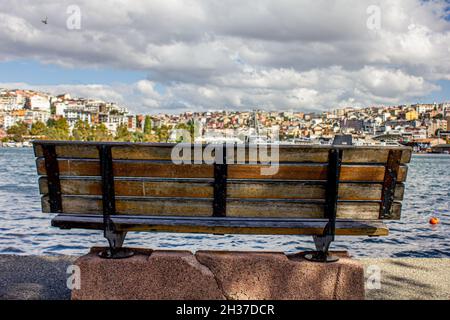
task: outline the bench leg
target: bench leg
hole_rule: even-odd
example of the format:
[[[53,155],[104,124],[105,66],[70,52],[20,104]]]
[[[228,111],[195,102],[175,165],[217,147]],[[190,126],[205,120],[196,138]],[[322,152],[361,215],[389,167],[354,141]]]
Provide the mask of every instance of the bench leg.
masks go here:
[[[334,236],[330,235],[322,235],[324,236],[313,235],[314,243],[315,243],[316,251],[304,254],[305,259],[316,262],[335,262],[339,260],[337,257],[330,255],[328,251],[331,243],[334,239]]]
[[[127,232],[121,231],[123,232],[118,232],[109,230],[105,230],[104,235],[107,240],[108,240],[109,244],[109,249],[99,252],[99,256],[103,258],[114,259],[120,259],[130,257],[134,254],[132,250],[128,249],[122,247],[126,236]]]

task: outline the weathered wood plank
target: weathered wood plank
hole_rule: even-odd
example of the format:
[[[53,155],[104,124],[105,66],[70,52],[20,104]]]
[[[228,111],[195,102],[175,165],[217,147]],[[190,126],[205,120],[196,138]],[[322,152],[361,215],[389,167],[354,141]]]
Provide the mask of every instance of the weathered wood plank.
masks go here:
[[[278,172],[272,175],[263,175],[260,168],[268,166],[254,165],[230,165],[228,169],[228,175],[230,179],[260,179],[299,180],[327,180],[327,165],[315,164],[281,164],[278,169]],[[364,181],[381,182],[384,178],[385,167],[380,165],[374,165],[370,166],[366,165],[343,165],[341,168],[340,181],[351,181],[355,182]],[[403,165],[398,172],[398,181],[401,182],[406,179],[407,167]]]
[[[114,159],[127,160],[171,160],[172,149],[176,144],[158,144],[103,142],[103,144],[113,145],[112,154]],[[411,152],[411,148],[396,146],[371,146],[367,147],[347,146],[339,146],[338,148],[343,149],[343,163],[385,163],[390,149],[399,149],[403,150],[401,162],[406,163],[410,162]],[[311,146],[291,145],[279,145],[279,162],[313,162],[326,163],[328,160],[328,151],[332,146],[315,145]],[[72,158],[83,158],[98,159],[97,142],[51,141],[34,141],[35,155],[39,157],[43,156],[41,145],[43,143],[50,143],[56,145],[56,151],[59,157]],[[246,150],[243,160],[248,161],[249,159],[248,149],[256,146],[246,146]],[[238,156],[238,150],[236,146],[230,146],[234,151],[234,159],[241,159]],[[195,152],[191,152],[191,160]],[[196,146],[199,149],[205,147]]]
[[[212,216],[212,199],[166,198],[146,198],[116,197],[116,214],[135,215],[176,216]],[[257,200],[229,199],[227,202],[227,216],[234,217],[269,217],[322,218],[324,210],[324,201],[280,200]],[[379,210],[379,202],[338,202],[337,218],[360,219],[377,219]],[[98,214],[102,209],[102,204],[101,197],[95,196],[63,196],[62,201],[63,213],[84,214]],[[44,195],[42,198],[42,206],[43,212],[50,212],[48,196]],[[399,216],[401,205],[396,202],[393,206],[393,210],[398,213],[394,214],[395,217]]]
[[[212,198],[213,194],[212,189],[212,182],[203,181],[175,180],[176,181],[168,180],[135,179],[125,179],[115,178],[115,195],[120,196],[151,197],[181,197],[204,198]],[[101,183],[100,179],[89,177],[91,178],[61,178],[61,188],[62,194],[69,195],[102,195]],[[40,177],[39,182],[40,194],[48,194],[47,180],[46,177]]]
[[[299,182],[292,181],[286,182],[282,181],[272,182],[267,182],[246,180],[237,182],[232,181],[228,183],[228,192],[227,196],[231,198],[254,199],[324,199],[325,195],[325,187],[323,183]],[[115,182],[116,195],[121,196],[156,197],[181,197],[204,198],[211,198],[213,194],[212,189],[212,182],[196,181],[182,181],[160,180],[155,181],[141,180],[121,180],[118,177]],[[381,196],[381,184],[349,183],[342,183],[339,190],[339,196],[340,200],[380,200]],[[62,178],[61,183],[62,193],[66,195],[101,195],[101,180],[93,178]],[[40,194],[48,194],[47,182],[46,177],[41,177],[39,180]],[[404,185],[400,184],[396,186],[395,200],[401,200],[404,192]]]
[[[242,181],[229,181],[227,188],[227,198],[255,199],[325,199],[325,182],[281,181],[259,181],[246,180]],[[133,178],[115,178],[115,191],[117,196],[158,197],[178,197],[209,198],[213,197],[213,183],[202,180],[180,180]],[[339,190],[339,200],[381,200],[382,184],[341,183]],[[101,195],[101,179],[95,178],[61,178],[61,192],[66,195]],[[40,177],[39,182],[40,194],[48,194],[47,177]],[[403,199],[404,184],[397,184],[394,200],[399,200]]]
[[[328,220],[273,219],[220,218],[197,218],[175,217],[171,218],[153,217],[125,216],[112,216],[111,218],[118,230],[127,231],[181,232],[186,233],[242,234],[261,234],[284,235],[321,235]],[[388,227],[381,221],[336,220],[336,235],[352,235],[357,236],[362,235],[379,236],[388,235]],[[76,215],[69,215],[59,214],[52,221],[52,226],[63,228],[78,228],[103,230],[103,218],[99,215],[82,216]]]
[[[213,178],[213,165],[199,164],[178,165],[170,162],[155,162],[135,161],[118,160],[113,161],[114,177],[153,177],[176,178]],[[60,159],[58,163],[61,176],[99,176],[100,165],[98,160],[70,160]],[[37,164],[38,174],[45,175],[44,159],[38,157]]]
[[[213,166],[205,164],[190,164],[178,165],[171,162],[155,161],[141,161],[113,160],[114,177],[152,177],[175,178],[213,178]],[[264,175],[260,169],[267,166],[260,165],[228,165],[228,179],[265,179],[288,180],[326,180],[327,176],[327,165],[323,164],[281,164],[278,169],[278,172],[272,175]],[[343,165],[341,169],[340,181],[364,181],[381,182],[384,178],[385,167],[381,165]],[[61,176],[98,176],[100,171],[99,160],[75,160],[59,159],[58,163]],[[38,175],[46,175],[44,162],[44,158],[37,158],[37,165]],[[398,175],[398,182],[406,180],[407,166],[401,166]]]

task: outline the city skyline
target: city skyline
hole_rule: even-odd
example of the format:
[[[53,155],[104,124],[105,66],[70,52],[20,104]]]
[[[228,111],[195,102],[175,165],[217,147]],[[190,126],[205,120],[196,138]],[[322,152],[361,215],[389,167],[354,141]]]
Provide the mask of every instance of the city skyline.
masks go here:
[[[326,144],[337,134],[351,135],[356,145],[375,145],[404,144],[413,146],[415,151],[436,149],[450,141],[450,103],[419,104],[360,108],[349,107],[320,112],[310,112],[269,110],[235,111],[226,110],[206,111],[192,111],[176,114],[132,114],[125,106],[114,103],[86,97],[76,98],[67,93],[55,96],[40,92],[25,90],[8,90],[0,89],[0,140],[5,143],[28,143],[30,139],[41,138],[62,140],[155,142],[178,142],[188,134],[196,142],[234,141],[238,143],[267,141],[276,142]]]

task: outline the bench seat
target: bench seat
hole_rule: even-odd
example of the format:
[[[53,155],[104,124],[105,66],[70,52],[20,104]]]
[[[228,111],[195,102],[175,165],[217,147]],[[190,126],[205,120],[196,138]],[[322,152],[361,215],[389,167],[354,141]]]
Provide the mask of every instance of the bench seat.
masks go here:
[[[143,216],[113,215],[111,219],[117,231],[143,231],[189,233],[243,234],[262,234],[285,235],[321,235],[329,219],[264,218],[201,217],[177,217]],[[388,227],[380,220],[347,220],[336,219],[336,235],[375,236],[383,236],[388,235]],[[52,221],[52,226],[64,229],[79,228],[100,230],[104,230],[103,215],[63,214],[58,214]]]
[[[270,153],[276,157],[268,164],[264,146],[252,145],[218,145],[211,149],[209,145],[187,145],[181,163],[173,159],[173,151],[179,147],[174,144],[140,144],[100,142],[34,141],[34,145],[43,212],[56,213],[51,225],[64,229],[74,228],[102,230],[111,247],[102,253],[106,258],[123,258],[133,253],[122,247],[127,233],[134,231],[221,234],[296,235],[312,235],[317,250],[314,254],[304,256],[313,261],[330,262],[337,260],[327,253],[334,236],[387,236],[389,231],[383,221],[400,219],[408,166],[411,156],[411,148],[399,146],[356,146],[339,144],[315,146],[287,145],[271,146]],[[197,151],[206,156],[201,159],[191,157]]]

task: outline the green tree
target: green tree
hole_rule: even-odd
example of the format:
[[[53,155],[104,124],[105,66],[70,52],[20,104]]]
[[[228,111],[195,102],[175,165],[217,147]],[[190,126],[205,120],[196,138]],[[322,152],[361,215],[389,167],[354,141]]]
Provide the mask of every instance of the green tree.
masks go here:
[[[21,121],[18,121],[17,123],[10,127],[7,131],[8,134],[12,134],[13,135],[17,134],[22,135],[26,135],[28,132],[28,126],[25,122]]]
[[[146,142],[159,142],[159,139],[157,135],[153,134],[144,134],[144,136],[143,141]]]
[[[116,133],[115,140],[120,141],[124,141],[129,142],[132,140],[132,136],[131,132],[128,131],[128,129],[127,125],[123,124],[117,127]]]
[[[61,129],[59,129],[56,127],[48,127],[46,133],[46,138],[50,140],[69,140],[70,136],[69,137],[69,132]]]
[[[179,132],[181,131],[175,131],[176,133],[176,143],[186,142],[190,142],[189,141],[185,141],[185,133]],[[181,130],[186,131],[184,132],[188,131],[188,126],[184,123],[180,123],[175,126],[175,129],[177,130]]]
[[[158,137],[158,141],[161,142],[167,142],[169,138],[170,133],[169,132],[169,127],[165,125],[162,125],[156,129],[156,136]]]
[[[195,140],[195,136],[198,135],[196,136],[200,135],[200,130],[199,126],[196,126],[194,120],[192,119],[187,122],[187,128],[190,133],[191,137],[191,140],[193,144]]]
[[[177,133],[177,137],[176,141],[177,143],[182,142],[189,142],[194,143],[195,139],[196,131],[198,131],[198,126],[196,126],[194,121],[192,120],[187,121],[189,122],[177,124],[175,128],[187,131],[189,135],[190,141],[184,141],[187,139],[184,139],[184,133],[183,136]],[[198,132],[196,133],[199,134]]]
[[[30,134],[34,136],[43,136],[45,135],[47,130],[47,126],[42,122],[41,121],[37,121],[31,125]]]
[[[151,134],[152,128],[152,121],[150,116],[148,115],[145,116],[144,127],[144,134]]]
[[[109,132],[106,126],[102,123],[97,125],[93,128],[93,140],[96,141],[110,141],[112,140],[112,136]]]
[[[47,122],[47,130],[46,135],[48,139],[55,140],[69,140],[70,136],[69,131],[69,125],[66,119],[64,118],[60,118],[58,119],[49,119]]]
[[[93,133],[91,129],[91,127],[87,121],[78,120],[75,125],[72,131],[72,137],[76,140],[85,141],[89,141],[93,140]]]
[[[14,125],[10,127],[7,131],[7,134],[12,135],[15,142],[20,142],[24,141],[23,136],[28,134],[29,130],[28,131],[28,126],[25,122],[21,121],[19,121]]]
[[[140,132],[141,131],[137,131],[132,133],[132,141],[135,142],[144,142],[145,137],[144,133]]]
[[[47,127],[54,127],[57,129],[63,130],[65,131],[69,131],[69,124],[66,118],[60,117],[62,118],[54,119],[49,119],[47,122]]]

